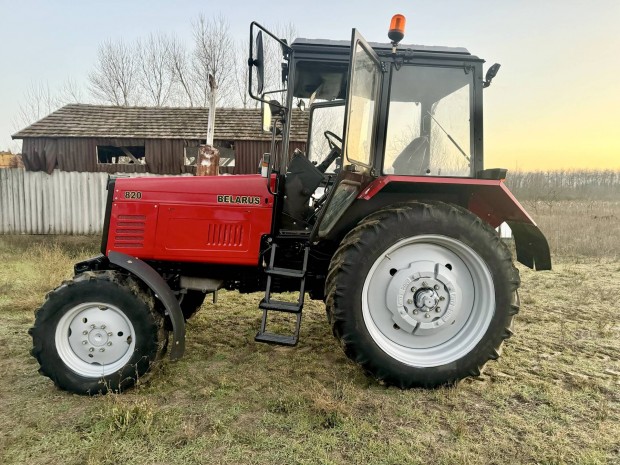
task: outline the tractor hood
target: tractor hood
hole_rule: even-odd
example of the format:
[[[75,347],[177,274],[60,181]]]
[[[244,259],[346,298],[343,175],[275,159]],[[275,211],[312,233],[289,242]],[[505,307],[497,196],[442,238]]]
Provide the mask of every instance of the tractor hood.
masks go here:
[[[119,178],[110,182],[102,246],[105,256],[114,251],[148,260],[176,261],[246,265],[257,265],[259,261],[259,249],[262,236],[270,233],[273,207],[273,196],[267,188],[267,180],[259,175],[230,176]]]

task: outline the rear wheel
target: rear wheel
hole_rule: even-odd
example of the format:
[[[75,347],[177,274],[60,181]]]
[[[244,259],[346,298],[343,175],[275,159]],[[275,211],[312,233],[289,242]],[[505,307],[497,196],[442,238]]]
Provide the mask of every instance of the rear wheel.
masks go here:
[[[510,253],[493,229],[467,210],[443,203],[412,203],[391,207],[369,216],[347,235],[332,260],[326,285],[328,314],[334,333],[340,340],[347,355],[378,379],[405,388],[420,386],[431,387],[451,383],[470,375],[478,375],[487,361],[498,357],[502,341],[509,336],[513,315],[518,311],[517,290],[520,281]]]
[[[167,340],[163,316],[155,310],[155,301],[152,293],[133,278],[113,271],[84,273],[65,283],[48,295],[46,301],[36,314],[35,324],[30,333],[33,339],[32,355],[39,361],[41,374],[50,377],[59,388],[80,394],[93,394],[120,390],[134,385],[138,379],[146,374],[165,349]]]

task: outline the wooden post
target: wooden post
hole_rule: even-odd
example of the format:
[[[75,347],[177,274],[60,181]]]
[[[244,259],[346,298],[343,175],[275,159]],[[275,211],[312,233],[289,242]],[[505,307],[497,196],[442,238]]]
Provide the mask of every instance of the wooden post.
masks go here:
[[[206,144],[199,147],[196,170],[196,176],[208,176],[219,175],[219,151],[213,145],[216,102],[216,94],[217,86],[213,75],[209,74],[209,85],[211,90],[208,120],[207,127],[207,135]]]

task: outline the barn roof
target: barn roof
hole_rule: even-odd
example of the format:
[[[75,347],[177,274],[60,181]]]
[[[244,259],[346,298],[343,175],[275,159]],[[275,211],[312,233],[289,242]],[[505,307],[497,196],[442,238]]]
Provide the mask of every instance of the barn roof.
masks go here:
[[[63,107],[13,135],[12,139],[37,138],[43,137],[54,138],[87,138],[92,137],[105,138],[186,139],[205,139],[207,130],[208,108],[172,107],[130,107],[75,104],[70,104]],[[261,109],[218,108],[216,112],[214,140],[270,140],[270,135],[261,132]],[[307,141],[308,112],[293,110],[290,141]]]

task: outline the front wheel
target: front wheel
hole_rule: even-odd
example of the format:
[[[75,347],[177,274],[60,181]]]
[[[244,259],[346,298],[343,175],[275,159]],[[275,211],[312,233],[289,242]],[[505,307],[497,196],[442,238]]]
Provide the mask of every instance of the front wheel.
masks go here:
[[[189,289],[183,297],[180,306],[185,320],[190,319],[201,307],[206,297],[206,293],[197,290],[193,290]]]
[[[518,311],[517,290],[519,283],[518,271],[514,268],[510,252],[493,229],[467,210],[440,202],[430,203],[413,202],[386,208],[366,218],[346,236],[332,260],[326,285],[328,314],[335,334],[340,340],[347,355],[378,379],[402,388],[431,387],[452,383],[470,375],[478,375],[487,361],[498,357],[502,341],[509,336],[513,315]]]
[[[65,283],[49,294],[43,306],[37,311],[34,325],[30,332],[33,339],[32,354],[40,364],[40,373],[50,378],[59,388],[79,394],[95,394],[110,391],[116,392],[134,385],[138,379],[146,374],[165,349],[168,338],[163,316],[156,311],[154,298],[151,292],[130,276],[112,271],[84,273]]]

